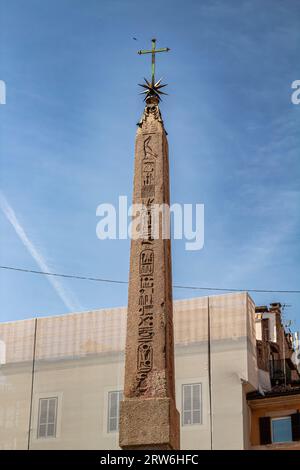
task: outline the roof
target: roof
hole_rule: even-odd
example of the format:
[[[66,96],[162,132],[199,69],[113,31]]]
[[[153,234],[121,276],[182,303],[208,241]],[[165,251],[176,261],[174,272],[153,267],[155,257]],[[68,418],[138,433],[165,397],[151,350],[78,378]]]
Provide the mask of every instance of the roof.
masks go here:
[[[294,395],[300,395],[300,385],[294,386],[288,386],[280,385],[272,388],[272,390],[265,392],[262,394],[258,391],[248,393],[247,396],[247,400],[249,401],[253,400],[270,398],[275,397]]]

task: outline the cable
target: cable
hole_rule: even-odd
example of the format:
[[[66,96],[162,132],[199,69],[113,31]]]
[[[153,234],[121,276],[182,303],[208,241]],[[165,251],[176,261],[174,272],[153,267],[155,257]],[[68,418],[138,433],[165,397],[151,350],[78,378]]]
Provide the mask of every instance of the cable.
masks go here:
[[[49,276],[53,276],[66,278],[70,278],[84,280],[103,282],[122,284],[128,284],[128,281],[115,280],[99,278],[89,277],[76,275],[72,275],[57,273],[53,273],[41,271],[25,269],[23,268],[19,268],[7,266],[0,266],[1,269],[4,269],[17,271],[36,274],[40,274]]]
[[[40,271],[14,267],[8,266],[1,266],[0,264],[0,269],[10,270],[22,272],[29,273],[66,278],[84,280],[109,283],[124,284],[128,284],[128,281],[114,280],[110,279],[90,277],[84,276],[63,274],[59,273],[53,273]],[[241,289],[233,288],[205,287],[193,286],[173,285],[173,288],[181,289],[194,290],[216,291],[235,292],[245,292],[268,293],[272,293],[295,294],[300,294],[300,290],[278,290],[256,289]]]

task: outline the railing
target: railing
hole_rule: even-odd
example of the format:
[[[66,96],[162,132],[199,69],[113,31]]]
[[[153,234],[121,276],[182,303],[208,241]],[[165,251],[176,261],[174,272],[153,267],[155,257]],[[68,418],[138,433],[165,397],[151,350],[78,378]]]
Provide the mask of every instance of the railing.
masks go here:
[[[280,359],[282,360],[271,360],[270,363],[270,376],[272,384],[272,385],[281,384],[289,384],[291,381],[291,371],[288,364],[286,360]]]

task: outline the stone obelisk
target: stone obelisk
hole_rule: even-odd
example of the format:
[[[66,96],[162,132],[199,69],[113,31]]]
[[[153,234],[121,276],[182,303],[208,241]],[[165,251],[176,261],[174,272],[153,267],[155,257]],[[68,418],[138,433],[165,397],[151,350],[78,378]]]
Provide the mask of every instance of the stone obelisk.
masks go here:
[[[169,171],[167,138],[159,108],[161,89],[160,81],[155,83],[153,65],[152,72],[152,82],[145,81],[146,105],[136,134],[133,204],[142,204],[140,223],[140,237],[131,240],[129,288],[125,366],[124,398],[120,407],[120,447],[124,449],[179,449],[179,415],[175,403],[175,381],[174,358],[172,289],[171,256],[170,238],[163,238],[161,230],[158,237],[153,237],[153,210],[156,205],[165,204],[169,206]],[[155,60],[154,54],[163,50],[155,50],[155,41],[152,48],[152,56],[152,66]]]

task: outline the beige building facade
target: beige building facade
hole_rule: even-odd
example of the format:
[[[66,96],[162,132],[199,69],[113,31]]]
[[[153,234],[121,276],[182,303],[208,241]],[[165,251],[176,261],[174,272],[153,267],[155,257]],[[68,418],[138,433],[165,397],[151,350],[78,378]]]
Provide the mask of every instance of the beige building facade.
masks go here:
[[[116,308],[5,323],[0,323],[0,449],[118,449],[118,418],[124,380],[124,355],[126,324],[126,308]],[[180,413],[181,449],[250,449],[250,408],[247,402],[247,394],[259,389],[259,375],[257,367],[255,320],[255,304],[247,293],[231,294],[174,301],[176,407]]]

